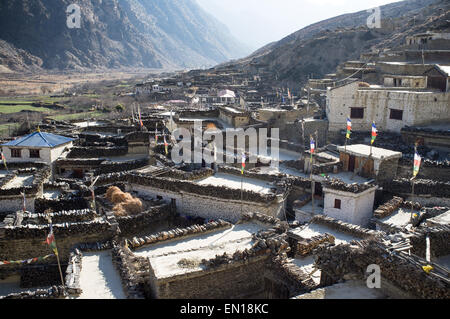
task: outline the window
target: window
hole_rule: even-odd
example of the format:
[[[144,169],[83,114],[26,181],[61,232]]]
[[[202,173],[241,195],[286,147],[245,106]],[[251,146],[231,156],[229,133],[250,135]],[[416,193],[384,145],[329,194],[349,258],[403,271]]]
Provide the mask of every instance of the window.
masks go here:
[[[23,157],[21,155],[21,149],[11,149],[11,157],[14,158],[19,158]]]
[[[34,149],[30,149],[30,158],[40,158],[40,150]]]
[[[364,117],[364,108],[351,108],[351,118],[354,119],[363,119]]]
[[[339,209],[341,209],[341,200],[339,199],[335,199],[335,203],[334,208]]]
[[[402,110],[392,109],[391,110],[390,115],[390,119],[398,120],[402,120],[403,118],[403,112]]]

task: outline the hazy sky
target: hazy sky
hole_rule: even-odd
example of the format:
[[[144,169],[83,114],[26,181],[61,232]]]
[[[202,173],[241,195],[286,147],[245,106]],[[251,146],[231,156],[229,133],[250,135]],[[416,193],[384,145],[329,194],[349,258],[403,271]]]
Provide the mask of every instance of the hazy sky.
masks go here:
[[[233,35],[252,49],[257,49],[273,41],[277,41],[294,32],[313,23],[339,15],[368,9],[385,4],[400,1],[398,0],[197,0],[200,5],[206,10],[227,26]]]

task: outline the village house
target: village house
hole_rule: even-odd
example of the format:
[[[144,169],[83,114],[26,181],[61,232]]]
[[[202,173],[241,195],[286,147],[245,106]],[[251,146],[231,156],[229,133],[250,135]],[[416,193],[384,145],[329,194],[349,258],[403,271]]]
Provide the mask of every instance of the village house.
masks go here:
[[[18,138],[10,142],[1,145],[3,153],[7,162],[43,162],[49,165],[53,164],[61,155],[66,149],[70,149],[73,145],[74,139],[67,137],[38,131],[34,133]]]

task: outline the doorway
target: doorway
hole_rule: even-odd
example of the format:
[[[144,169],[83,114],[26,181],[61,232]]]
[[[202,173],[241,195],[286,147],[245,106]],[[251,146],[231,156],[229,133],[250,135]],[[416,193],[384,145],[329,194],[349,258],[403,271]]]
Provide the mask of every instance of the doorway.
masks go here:
[[[356,157],[351,155],[350,154],[348,166],[348,171],[350,172],[354,172],[355,169]]]

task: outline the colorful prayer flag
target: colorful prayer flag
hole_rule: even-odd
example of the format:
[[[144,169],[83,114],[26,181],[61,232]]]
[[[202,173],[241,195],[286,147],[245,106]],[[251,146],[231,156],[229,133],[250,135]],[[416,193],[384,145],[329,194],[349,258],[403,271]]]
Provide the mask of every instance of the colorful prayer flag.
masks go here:
[[[350,118],[347,118],[347,131],[346,138],[349,139],[350,139],[351,132],[352,128],[352,122]]]
[[[144,125],[142,121],[141,113],[139,104],[138,106],[139,119],[140,125],[142,128]]]
[[[315,153],[315,141],[311,135],[310,145],[311,145],[310,149],[311,151],[311,155]]]
[[[375,141],[376,140],[378,131],[376,126],[375,122],[373,122],[372,127],[372,138],[371,143],[372,145]]]
[[[26,213],[26,201],[25,190],[22,194],[23,198],[23,212]]]
[[[6,159],[3,153],[1,152],[0,151],[1,156],[1,160],[2,160],[5,167],[7,169]]]
[[[53,230],[52,224],[50,224],[50,231],[47,237],[47,238],[46,242],[53,251],[54,252],[57,257],[58,255],[58,251],[57,249],[54,235]]]
[[[166,138],[164,135],[164,140],[165,152],[167,156],[168,154],[168,144],[166,140]]]
[[[242,155],[242,166],[241,173],[243,176],[245,168],[246,164],[246,156],[244,152]]]
[[[417,151],[415,152],[414,161],[413,176],[415,177],[417,176],[419,172],[422,159],[418,153]]]

